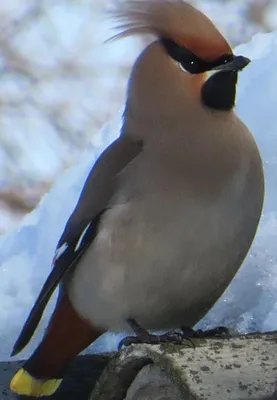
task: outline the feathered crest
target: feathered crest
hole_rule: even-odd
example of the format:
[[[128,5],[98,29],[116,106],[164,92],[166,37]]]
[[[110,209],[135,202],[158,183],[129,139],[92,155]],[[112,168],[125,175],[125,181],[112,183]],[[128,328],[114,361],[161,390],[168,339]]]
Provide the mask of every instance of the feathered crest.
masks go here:
[[[228,54],[232,53],[230,46],[208,17],[188,3],[180,0],[129,0],[120,3],[112,14],[121,24],[116,28],[121,31],[110,39],[111,40],[137,34],[153,34],[158,37],[169,38],[173,40],[178,44],[186,47],[196,55],[203,59],[210,60],[215,59],[224,54]]]

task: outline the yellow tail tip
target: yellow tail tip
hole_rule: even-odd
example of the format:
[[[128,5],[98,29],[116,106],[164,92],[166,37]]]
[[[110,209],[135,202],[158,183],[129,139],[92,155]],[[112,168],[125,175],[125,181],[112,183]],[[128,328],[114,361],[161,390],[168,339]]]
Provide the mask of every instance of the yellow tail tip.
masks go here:
[[[24,395],[36,397],[49,396],[55,393],[59,387],[63,379],[57,379],[41,380],[33,377],[25,370],[22,367],[13,377],[10,383],[10,389],[19,395]]]

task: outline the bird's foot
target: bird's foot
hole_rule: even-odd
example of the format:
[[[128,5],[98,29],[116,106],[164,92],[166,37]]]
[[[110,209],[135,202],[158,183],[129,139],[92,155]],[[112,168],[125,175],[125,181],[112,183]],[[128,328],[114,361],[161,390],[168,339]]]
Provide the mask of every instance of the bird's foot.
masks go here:
[[[195,348],[195,343],[194,345],[193,339],[202,338],[229,338],[231,335],[229,329],[225,327],[221,326],[208,330],[195,330],[189,327],[185,326],[180,326],[180,332],[176,331],[172,331],[161,335],[155,334],[151,334],[146,330],[139,325],[135,320],[130,318],[127,321],[130,326],[136,335],[137,336],[128,336],[122,339],[118,346],[119,351],[124,345],[126,347],[132,344],[149,344],[153,345],[165,343],[178,344],[182,344],[186,341],[189,341],[191,345]]]
[[[195,347],[193,342],[191,338],[187,336],[182,332],[178,332],[174,331],[159,335],[157,334],[151,334],[146,330],[139,325],[134,319],[128,319],[127,321],[137,336],[128,336],[122,339],[118,346],[119,351],[124,345],[126,347],[132,344],[144,343],[145,344],[152,344],[152,345],[165,343],[178,344],[182,344],[186,341],[189,341],[192,346]]]
[[[195,330],[189,327],[183,326],[181,326],[180,329],[183,335],[192,339],[195,338],[228,338],[232,335],[230,331],[227,327],[219,326],[212,329],[207,330],[203,330],[199,329],[200,330]]]
[[[161,335],[151,334],[147,332],[148,333],[142,336],[128,336],[122,339],[119,344],[118,347],[119,351],[124,345],[126,347],[132,344],[137,344],[141,343],[145,344],[149,344],[153,345],[165,343],[178,344],[183,344],[185,340],[189,341],[192,345],[194,347],[193,341],[190,338],[186,337],[180,333],[176,332],[169,332]]]

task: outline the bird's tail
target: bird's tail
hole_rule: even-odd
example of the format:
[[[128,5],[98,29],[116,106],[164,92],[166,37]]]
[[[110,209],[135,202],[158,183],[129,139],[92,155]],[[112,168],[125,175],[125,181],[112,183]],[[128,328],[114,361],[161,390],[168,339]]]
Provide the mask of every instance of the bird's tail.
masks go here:
[[[79,353],[100,336],[103,332],[96,331],[85,321],[80,318],[72,306],[67,294],[64,293],[58,303],[51,319],[45,335],[41,343],[30,358],[18,372],[14,376],[11,381],[10,386],[11,390],[20,395],[24,395],[36,397],[49,396],[56,392],[62,381],[63,373],[69,362]]]

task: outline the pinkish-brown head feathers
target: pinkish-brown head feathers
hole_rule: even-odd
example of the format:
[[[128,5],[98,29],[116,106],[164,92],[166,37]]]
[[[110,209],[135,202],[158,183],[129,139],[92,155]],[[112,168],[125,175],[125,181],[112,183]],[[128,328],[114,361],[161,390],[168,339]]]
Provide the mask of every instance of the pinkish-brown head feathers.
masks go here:
[[[160,38],[167,38],[172,40],[179,45],[185,47],[198,57],[206,61],[212,61],[226,54],[232,54],[232,50],[227,42],[208,17],[188,3],[178,0],[131,0],[121,4],[115,15],[121,25],[117,28],[123,31],[113,38],[129,36],[135,34],[153,34]]]

